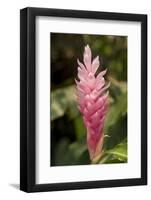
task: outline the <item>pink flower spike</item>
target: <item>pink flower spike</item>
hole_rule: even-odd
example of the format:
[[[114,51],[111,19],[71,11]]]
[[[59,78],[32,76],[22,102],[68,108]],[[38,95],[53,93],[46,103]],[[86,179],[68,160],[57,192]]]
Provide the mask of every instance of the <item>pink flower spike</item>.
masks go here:
[[[104,137],[103,129],[105,120],[105,118],[108,108],[108,93],[107,89],[108,89],[110,84],[106,84],[105,80],[103,76],[106,74],[106,70],[102,71],[97,75],[96,74],[97,71],[100,65],[99,58],[99,56],[98,56],[92,60],[92,55],[90,47],[87,45],[84,49],[83,60],[84,64],[77,60],[78,64],[78,82],[76,79],[76,88],[77,96],[78,108],[83,117],[85,128],[86,126],[87,134],[87,144],[90,157],[91,161],[100,156],[101,156]]]

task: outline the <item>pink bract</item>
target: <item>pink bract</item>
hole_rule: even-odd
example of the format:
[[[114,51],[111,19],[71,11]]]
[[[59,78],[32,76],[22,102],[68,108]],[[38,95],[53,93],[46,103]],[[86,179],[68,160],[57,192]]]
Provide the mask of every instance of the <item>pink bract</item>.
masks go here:
[[[81,113],[82,114],[84,123],[87,130],[87,144],[89,152],[90,158],[92,160],[101,155],[103,143],[104,135],[103,130],[105,119],[106,114],[108,109],[108,92],[106,92],[106,89],[110,86],[105,84],[105,80],[103,76],[106,74],[106,70],[102,71],[97,75],[96,74],[100,64],[99,60],[99,56],[98,56],[92,60],[92,56],[90,47],[87,45],[84,50],[83,61],[85,63],[82,63],[78,60],[77,59],[78,65],[78,77],[79,81],[76,80],[76,81],[78,108]]]

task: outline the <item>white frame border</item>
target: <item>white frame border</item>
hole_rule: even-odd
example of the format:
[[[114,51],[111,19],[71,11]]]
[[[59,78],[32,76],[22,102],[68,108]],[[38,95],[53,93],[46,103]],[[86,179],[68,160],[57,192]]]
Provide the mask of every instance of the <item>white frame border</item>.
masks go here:
[[[134,178],[141,178],[141,129],[140,124],[141,126],[141,90],[140,92],[141,84],[141,22],[132,22],[104,20],[91,20],[70,18],[50,17],[36,17],[36,184],[49,183],[77,182],[82,181],[107,180]],[[87,34],[120,35],[124,35],[128,36],[128,163],[123,164],[101,165],[68,166],[64,167],[50,167],[49,162],[50,164],[50,32],[79,33]]]

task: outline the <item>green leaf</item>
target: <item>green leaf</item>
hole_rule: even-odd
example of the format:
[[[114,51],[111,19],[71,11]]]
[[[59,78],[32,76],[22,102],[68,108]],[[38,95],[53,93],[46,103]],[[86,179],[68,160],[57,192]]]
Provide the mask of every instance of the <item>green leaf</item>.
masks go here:
[[[74,126],[76,134],[76,136],[78,140],[82,140],[84,136],[85,138],[86,136],[86,128],[84,126],[83,120],[81,115],[78,115],[74,120]]]
[[[105,151],[99,163],[116,163],[127,162],[127,141],[125,138],[125,140],[117,145],[112,149]]]
[[[110,78],[112,88],[111,89],[111,95],[112,102],[110,103],[108,112],[106,117],[104,130],[104,134],[107,135],[109,136],[105,138],[104,143],[103,149],[111,149],[116,145],[120,143],[123,139],[127,137],[127,87],[125,83],[117,81],[112,78]]]
[[[118,144],[116,147],[111,150],[107,151],[107,154],[114,156],[115,159],[118,159],[122,161],[127,161],[127,142],[123,142],[123,143]]]
[[[106,120],[105,129],[107,132],[107,129],[118,121],[119,119],[127,114],[127,84],[124,82],[120,82],[110,77],[109,79],[111,83],[110,89],[111,97],[112,101],[109,106],[109,111],[108,111]]]
[[[56,148],[55,156],[55,160],[53,162],[54,167],[55,165],[59,166],[68,165],[90,164],[89,156],[87,148],[85,141],[80,142],[76,142],[69,144],[69,140],[67,138],[63,138],[58,144]]]
[[[66,112],[70,119],[72,119],[77,116],[77,115],[79,112],[77,108],[76,99],[75,90],[75,86],[73,85],[70,86],[64,88],[58,89],[57,89],[51,92],[51,121],[61,117],[62,117]]]
[[[53,156],[53,160],[51,157],[51,165],[53,166],[60,165],[64,165],[66,164],[68,160],[68,155],[64,152],[68,152],[68,150],[69,140],[67,138],[63,138],[63,139],[59,141],[55,148],[55,154]]]
[[[71,85],[71,86],[65,88],[64,90],[66,98],[67,104],[67,114],[69,118],[70,119],[72,120],[73,119],[79,115],[79,112],[77,108],[77,103],[75,91],[75,85]]]
[[[74,152],[74,156],[78,159],[84,152],[85,151],[87,150],[87,147],[85,143],[81,143],[76,142],[72,143],[69,147],[69,151],[70,151]]]
[[[116,123],[120,117],[124,116],[127,112],[127,94],[124,94],[120,95],[116,101],[109,107],[109,109],[106,120],[106,125],[105,129],[107,130],[109,127],[110,126]]]
[[[66,96],[65,95],[64,90],[60,89],[56,90],[51,93],[51,120],[57,119],[59,117],[63,116],[65,112],[65,111],[67,108]]]

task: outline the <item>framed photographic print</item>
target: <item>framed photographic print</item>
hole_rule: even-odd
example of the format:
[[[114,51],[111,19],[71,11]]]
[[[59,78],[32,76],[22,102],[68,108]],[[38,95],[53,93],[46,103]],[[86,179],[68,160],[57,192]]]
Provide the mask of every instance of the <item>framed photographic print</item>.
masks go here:
[[[20,15],[20,128],[20,189],[27,192],[32,192],[62,190],[127,186],[147,184],[147,16],[142,14],[133,14],[100,12],[69,10],[38,8],[26,8],[21,10]]]

